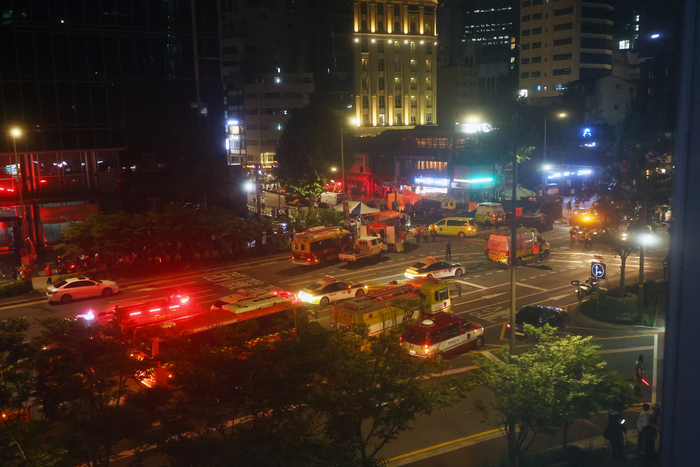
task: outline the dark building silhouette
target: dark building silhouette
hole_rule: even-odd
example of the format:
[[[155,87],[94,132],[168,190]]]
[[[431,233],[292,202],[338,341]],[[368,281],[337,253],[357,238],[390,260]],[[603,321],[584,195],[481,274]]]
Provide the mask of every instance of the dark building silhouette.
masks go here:
[[[27,206],[27,234],[39,244],[57,240],[65,219],[80,219],[95,211],[98,204],[135,209],[147,207],[146,197],[173,199],[191,196],[181,184],[176,191],[148,173],[197,165],[223,163],[223,98],[219,52],[218,2],[214,0],[157,1],[29,0],[2,3],[0,31],[0,93],[2,128],[0,135],[0,202],[5,221],[0,224],[0,247],[6,249],[19,245],[19,190],[7,191],[23,179],[23,199]],[[14,156],[13,140],[8,130],[18,126],[23,133],[16,140],[22,176],[11,161]]]

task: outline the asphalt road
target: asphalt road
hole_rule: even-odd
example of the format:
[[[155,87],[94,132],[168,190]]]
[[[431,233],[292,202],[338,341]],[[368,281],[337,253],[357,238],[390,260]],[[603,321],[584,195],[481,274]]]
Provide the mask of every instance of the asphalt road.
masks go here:
[[[175,291],[188,295],[200,306],[207,308],[219,297],[243,288],[269,284],[297,293],[307,284],[325,275],[330,275],[340,280],[375,284],[404,279],[404,269],[427,256],[444,256],[445,237],[438,237],[438,241],[418,244],[409,241],[405,252],[388,254],[383,260],[364,264],[337,263],[314,267],[293,264],[288,257],[252,260],[242,264],[216,267],[200,270],[183,270],[168,276],[119,284],[123,290],[113,297],[79,301],[66,305],[54,305],[41,298],[29,303],[0,305],[0,319],[23,316],[28,318],[67,317],[83,313],[90,309],[97,311],[120,302],[156,298],[169,295]],[[485,233],[475,238],[453,238],[452,260],[463,264],[467,272],[459,280],[462,286],[462,297],[457,299],[456,285],[452,287],[453,311],[486,327],[486,344],[480,353],[489,356],[507,342],[504,327],[509,315],[510,276],[508,268],[486,261],[483,248]],[[595,245],[588,251],[581,245],[570,245],[567,226],[556,224],[554,230],[543,234],[552,247],[552,255],[544,262],[552,271],[525,266],[517,268],[517,309],[530,303],[564,307],[577,303],[571,280],[584,280],[590,276],[590,262],[595,254],[603,255],[607,263],[607,278],[600,283],[603,288],[619,286],[620,262],[604,245]],[[643,353],[647,364],[647,380],[655,380],[654,347],[656,331],[648,328],[618,328],[599,324],[573,314],[571,323],[564,332],[593,337],[610,368],[624,377],[632,378],[636,356]],[[414,424],[414,428],[386,446],[381,455],[390,458],[476,434],[493,428],[480,423],[472,413],[471,399],[467,399],[453,409],[422,418]],[[658,244],[646,247],[645,278],[659,279],[663,276],[662,261],[667,254],[668,238],[666,230],[661,228]],[[454,375],[474,368],[475,351],[450,359]],[[636,282],[640,259],[635,255],[627,259],[626,274],[628,283]],[[330,306],[320,312],[322,322],[330,323]],[[652,388],[646,388],[644,400],[652,400]],[[34,324],[28,336],[35,336],[41,328]],[[456,279],[448,279],[453,285]]]

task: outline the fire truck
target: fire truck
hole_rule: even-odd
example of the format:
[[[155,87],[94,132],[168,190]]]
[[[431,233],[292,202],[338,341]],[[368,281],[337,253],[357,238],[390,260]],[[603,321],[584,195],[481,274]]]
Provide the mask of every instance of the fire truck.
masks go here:
[[[187,295],[174,294],[166,297],[143,301],[123,301],[96,313],[92,310],[77,316],[89,322],[107,326],[116,320],[124,326],[131,327],[153,323],[200,313],[204,311],[191,301]]]
[[[419,298],[425,305],[425,313],[430,315],[440,312],[451,312],[451,300],[448,284],[428,277],[413,280],[400,285],[394,282],[382,290],[368,295],[362,298],[335,303],[333,309],[333,323],[336,328],[347,333],[352,336],[354,341],[364,350],[368,347],[367,341],[361,337],[356,335],[354,331],[358,325],[365,324],[368,329],[368,336],[373,336],[392,328],[419,318],[422,314],[421,309],[405,310],[395,306],[397,300],[402,299]]]
[[[296,327],[297,318],[305,315],[306,310],[303,303],[299,301],[293,293],[282,291],[274,291],[257,294],[246,291],[239,291],[238,295],[248,295],[229,303],[219,300],[221,306],[214,306],[208,311],[139,326],[134,329],[136,346],[140,357],[153,361],[153,369],[147,374],[142,375],[141,383],[149,387],[160,384],[168,384],[168,380],[173,377],[172,365],[157,358],[163,349],[203,344],[214,340],[214,330],[223,327],[235,327],[245,322],[251,325],[248,329],[250,340],[246,343],[249,347],[263,340],[274,340]]]

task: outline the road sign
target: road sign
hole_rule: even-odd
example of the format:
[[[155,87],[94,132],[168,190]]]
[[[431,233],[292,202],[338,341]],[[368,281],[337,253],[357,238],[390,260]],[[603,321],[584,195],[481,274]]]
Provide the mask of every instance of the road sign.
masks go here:
[[[516,207],[516,217],[522,217],[522,208],[518,207]]]
[[[20,253],[21,257],[22,255],[23,257],[28,255],[28,250],[26,249],[21,249]]]
[[[606,274],[606,265],[603,263],[592,263],[591,268],[591,276],[592,276],[599,279],[604,279]]]

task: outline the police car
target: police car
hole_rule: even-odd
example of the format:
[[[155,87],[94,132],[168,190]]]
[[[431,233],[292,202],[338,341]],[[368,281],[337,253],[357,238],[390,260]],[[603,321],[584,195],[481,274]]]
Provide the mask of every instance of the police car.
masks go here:
[[[297,294],[298,298],[306,303],[317,304],[325,306],[332,302],[352,298],[360,298],[364,296],[368,288],[363,284],[355,284],[338,281],[332,277],[328,276],[324,276],[322,280],[312,283],[307,286]]]
[[[436,278],[449,277],[458,277],[464,275],[464,268],[461,264],[441,261],[434,257],[427,257],[425,261],[418,262],[414,264],[405,271],[405,278],[412,279],[422,277],[432,277]]]
[[[456,354],[471,347],[478,350],[484,345],[484,328],[480,325],[450,313],[440,312],[433,315],[427,315],[420,321],[408,326],[401,337],[401,346],[412,356],[420,358],[426,358],[440,354]]]

